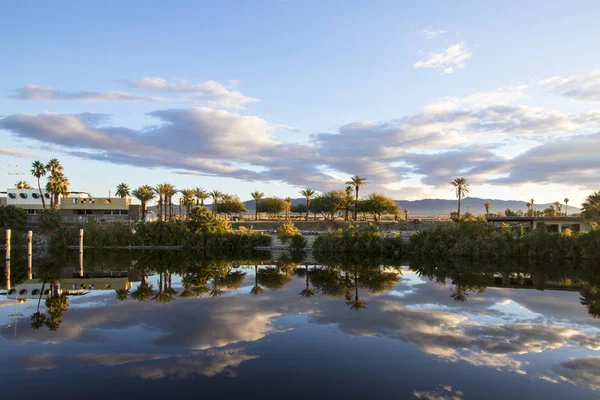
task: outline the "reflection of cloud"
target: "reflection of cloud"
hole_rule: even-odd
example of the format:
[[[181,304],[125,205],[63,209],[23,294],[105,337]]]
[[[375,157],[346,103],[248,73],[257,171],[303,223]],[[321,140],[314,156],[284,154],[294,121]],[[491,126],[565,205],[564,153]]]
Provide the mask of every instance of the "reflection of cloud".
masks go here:
[[[561,364],[553,368],[554,372],[560,376],[560,379],[571,384],[587,386],[594,390],[600,390],[600,356],[593,357],[572,359]]]
[[[199,374],[211,377],[223,372],[233,375],[235,368],[245,361],[259,358],[255,355],[247,355],[243,353],[243,347],[223,350],[213,350],[201,352],[193,352],[187,355],[117,353],[99,354],[88,353],[71,356],[48,354],[22,356],[16,357],[23,369],[33,371],[51,369],[66,365],[89,366],[126,366],[126,374],[146,379],[177,378],[183,378],[192,374]],[[129,368],[128,364],[138,364]]]
[[[448,385],[449,386],[444,386],[434,391],[424,392],[426,391],[413,391],[413,394],[416,398],[426,400],[461,400],[464,392],[453,389],[453,387]]]
[[[244,354],[242,348],[217,351],[205,351],[182,357],[174,357],[155,363],[147,363],[133,368],[128,371],[129,375],[147,379],[177,378],[180,379],[195,374],[199,374],[211,377],[223,372],[225,372],[231,376],[235,375],[234,368],[238,367],[241,363],[258,358],[258,355],[250,355]]]

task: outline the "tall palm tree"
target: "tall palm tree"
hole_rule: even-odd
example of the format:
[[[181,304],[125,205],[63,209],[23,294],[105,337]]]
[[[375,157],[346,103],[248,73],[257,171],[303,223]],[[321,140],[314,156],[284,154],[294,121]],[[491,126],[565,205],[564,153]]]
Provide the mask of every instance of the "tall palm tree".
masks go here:
[[[48,172],[50,172],[51,175],[55,173],[56,172],[62,172],[63,168],[58,159],[54,158],[53,158],[46,164],[46,168]]]
[[[565,216],[569,215],[568,214],[568,205],[569,199],[567,198],[564,199],[565,207]]]
[[[585,201],[582,205],[582,211],[581,216],[587,221],[591,221],[600,222],[600,191],[596,191],[591,194],[587,197]]]
[[[42,201],[43,209],[47,208],[46,207],[45,202],[45,198],[42,192],[41,188],[40,179],[44,176],[46,175],[46,167],[41,161],[37,160],[32,163],[32,167],[31,174],[35,177],[37,178],[39,194]]]
[[[55,170],[55,172],[49,176],[46,187],[47,191],[51,193],[52,197],[51,202],[54,209],[59,209],[59,196],[67,195],[70,183],[67,177],[59,170]]]
[[[490,203],[489,201],[484,204],[485,208],[486,214],[489,214],[490,213],[491,203],[491,201]]]
[[[194,203],[195,195],[195,189],[184,189],[179,192],[182,194],[183,203],[186,209],[186,216],[189,216],[191,211],[191,207]]]
[[[167,216],[168,214],[168,219],[171,220],[173,216],[173,211],[174,213],[172,202],[172,197],[176,195],[178,192],[174,185],[170,184],[166,183],[168,184],[165,184],[165,192],[164,194],[165,198],[165,202],[164,200],[165,205],[168,205],[168,211]]]
[[[210,196],[213,200],[212,211],[214,215],[217,215],[218,202],[219,200],[223,195],[223,193],[218,190],[214,190],[209,193]]]
[[[408,208],[404,208],[403,212],[404,211],[406,221],[408,221],[409,210]]]
[[[284,200],[286,204],[286,220],[290,220],[290,213],[293,199],[290,197],[288,197],[284,199]]]
[[[142,220],[145,220],[146,214],[146,204],[155,198],[155,192],[151,186],[147,185],[144,185],[132,191],[132,195],[136,198],[141,202],[142,214]]]
[[[158,196],[159,197],[158,202],[158,217],[159,221],[164,219],[164,201],[166,188],[165,187],[166,184],[157,184],[153,189],[153,190]]]
[[[196,206],[199,206],[204,207],[204,201],[209,197],[209,193],[205,190],[197,186],[194,190],[194,195],[196,199]]]
[[[561,215],[562,205],[559,201],[555,201],[557,202],[554,202],[554,206],[557,213],[557,215]]]
[[[312,198],[316,193],[313,189],[309,188],[300,191],[300,193],[306,200],[306,215],[305,219],[308,221],[310,202]]]
[[[264,193],[257,191],[255,191],[251,193],[252,198],[255,200],[255,221],[258,221],[258,216],[259,200],[263,198],[264,197]]]
[[[61,179],[55,178],[54,183],[50,185],[50,181],[52,177],[63,172],[63,168],[58,159],[53,158],[46,164],[45,169],[51,174],[48,178],[47,187],[47,191],[50,192],[51,198],[51,207],[56,209],[58,206],[58,192],[53,191],[48,187],[58,187],[57,182]]]
[[[532,197],[530,201],[531,205],[531,212],[532,216],[535,216],[534,200]]]
[[[130,189],[127,183],[121,183],[117,185],[116,195],[121,198],[124,198],[130,196]]]
[[[458,200],[458,217],[460,220],[461,212],[461,200],[465,195],[469,193],[470,189],[470,185],[467,178],[462,177],[458,177],[449,183],[453,186],[453,190],[455,190],[456,196]]]
[[[16,186],[17,189],[33,189],[33,188],[28,182],[24,181],[18,181],[15,186]]]
[[[354,175],[356,176],[351,177],[349,181],[345,183],[350,186],[354,187],[355,191],[354,217],[354,220],[357,220],[357,210],[358,206],[359,190],[362,187],[368,184],[367,179],[358,175]]]

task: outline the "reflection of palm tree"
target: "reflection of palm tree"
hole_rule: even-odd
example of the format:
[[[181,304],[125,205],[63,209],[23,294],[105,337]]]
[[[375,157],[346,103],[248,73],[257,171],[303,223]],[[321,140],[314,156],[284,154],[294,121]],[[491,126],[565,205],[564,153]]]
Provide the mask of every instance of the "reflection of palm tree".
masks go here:
[[[116,297],[116,299],[120,301],[121,302],[125,301],[128,298],[129,294],[129,289],[115,289]]]
[[[467,291],[465,286],[461,285],[455,285],[455,286],[450,297],[455,301],[458,302],[465,302],[467,299],[469,295],[468,291]]]
[[[258,295],[263,293],[264,291],[264,289],[259,285],[258,280],[258,265],[255,264],[255,283],[253,287],[250,292],[251,294]]]
[[[315,294],[314,289],[310,288],[309,281],[309,267],[307,263],[305,272],[306,276],[306,287],[299,293],[301,296],[306,298],[311,297]]]
[[[148,283],[147,279],[147,275],[144,274],[141,281],[136,290],[131,293],[131,297],[135,300],[142,302],[146,301],[154,297],[155,293],[153,289],[153,285]]]
[[[350,306],[351,309],[358,311],[362,309],[366,308],[366,301],[359,299],[358,282],[359,281],[357,268],[355,265],[354,270],[354,285],[355,293],[353,299],[351,292],[348,290],[345,296],[346,304]]]
[[[261,285],[270,290],[277,290],[281,288],[291,281],[291,278],[285,274],[281,272],[279,268],[273,267],[265,267],[257,271],[258,281]]]
[[[600,319],[600,291],[594,286],[586,285],[580,293],[580,303],[586,306],[588,312],[593,318]]]

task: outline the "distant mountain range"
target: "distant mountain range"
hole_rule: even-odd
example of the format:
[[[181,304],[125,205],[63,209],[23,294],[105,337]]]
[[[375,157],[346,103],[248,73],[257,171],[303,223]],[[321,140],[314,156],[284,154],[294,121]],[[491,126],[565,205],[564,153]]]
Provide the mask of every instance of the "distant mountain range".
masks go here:
[[[415,201],[403,200],[395,200],[398,205],[403,209],[407,207],[412,215],[423,214],[448,214],[457,209],[457,200],[439,199],[424,199]],[[463,213],[468,211],[477,214],[481,214],[485,213],[485,203],[489,201],[491,204],[491,213],[503,212],[508,208],[514,211],[522,210],[527,211],[526,201],[509,200],[487,199],[472,197],[467,197],[461,201],[461,210]],[[254,212],[255,208],[255,200],[248,200],[243,203],[249,212]],[[306,200],[303,198],[297,198],[292,201],[292,205],[305,204]],[[551,203],[541,204],[534,204],[536,210],[542,210],[548,207]],[[576,205],[569,205],[569,212],[576,212],[578,209]],[[152,206],[148,208],[157,211],[157,206]],[[175,207],[177,213],[179,209],[177,204]]]

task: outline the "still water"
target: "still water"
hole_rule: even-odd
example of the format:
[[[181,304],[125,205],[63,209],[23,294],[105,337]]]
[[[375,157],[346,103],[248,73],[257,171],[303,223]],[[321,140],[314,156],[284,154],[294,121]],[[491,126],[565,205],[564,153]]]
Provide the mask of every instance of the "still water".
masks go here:
[[[486,267],[461,263],[388,263],[360,260],[327,263],[268,255],[244,260],[202,260],[196,256],[176,253],[102,253],[86,258],[86,273],[91,276],[106,271],[130,271],[130,290],[91,290],[85,295],[68,297],[68,307],[54,322],[33,329],[30,316],[37,311],[37,299],[18,304],[14,300],[0,299],[0,378],[3,398],[104,398],[108,395],[156,398],[182,393],[205,398],[285,398],[470,399],[597,398],[600,394],[600,321],[596,312],[600,300],[593,281],[595,268],[499,265]],[[76,270],[77,266],[60,271],[64,277]],[[50,317],[42,299],[40,313]],[[73,260],[58,260],[53,263],[67,266]],[[18,282],[21,265],[12,269]],[[38,276],[45,272],[34,266]]]

